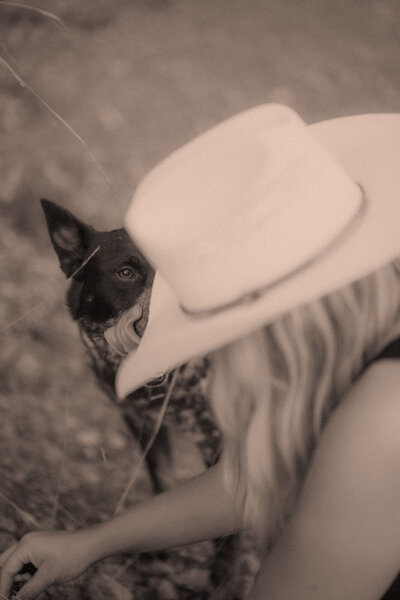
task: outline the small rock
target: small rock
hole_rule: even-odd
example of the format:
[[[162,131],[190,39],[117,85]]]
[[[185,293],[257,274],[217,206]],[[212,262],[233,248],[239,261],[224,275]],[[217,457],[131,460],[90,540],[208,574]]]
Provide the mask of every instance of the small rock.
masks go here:
[[[118,432],[109,432],[107,436],[107,440],[109,445],[113,450],[117,450],[117,451],[125,449],[127,445],[127,439],[125,436]]]
[[[209,571],[206,569],[202,569],[193,567],[184,570],[184,572],[175,575],[174,578],[177,584],[178,585],[187,589],[200,592],[206,590],[209,586]]]
[[[91,600],[134,600],[133,593],[116,579],[111,576],[104,573],[98,573],[88,582],[87,589],[88,598]]]
[[[165,579],[161,579],[156,586],[156,589],[159,595],[160,600],[178,600],[178,592],[175,585],[172,582]]]
[[[101,442],[101,438],[100,434],[97,430],[93,429],[85,429],[77,432],[77,441],[85,446],[99,446]]]

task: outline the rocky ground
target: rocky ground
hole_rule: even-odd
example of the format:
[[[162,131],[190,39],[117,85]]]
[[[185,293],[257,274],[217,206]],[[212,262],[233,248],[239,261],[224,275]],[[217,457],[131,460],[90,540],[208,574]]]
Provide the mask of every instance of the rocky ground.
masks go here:
[[[287,102],[309,122],[346,114],[399,110],[399,10],[397,0],[336,0],[330,3],[319,0],[144,0],[29,0],[27,5],[0,1],[0,137],[0,549],[33,527],[76,527],[107,518],[116,507],[139,453],[118,412],[98,390],[87,367],[81,342],[64,306],[65,283],[50,246],[38,200],[45,196],[65,206],[98,228],[109,229],[119,226],[133,190],[144,173],[165,155],[201,131],[240,110],[267,101]],[[187,569],[191,548],[169,556],[139,557],[128,555],[102,561],[78,581],[49,591],[46,597],[60,599],[172,600],[176,598],[207,597],[208,583],[203,569]],[[136,503],[151,494],[148,477],[143,471],[128,500]]]

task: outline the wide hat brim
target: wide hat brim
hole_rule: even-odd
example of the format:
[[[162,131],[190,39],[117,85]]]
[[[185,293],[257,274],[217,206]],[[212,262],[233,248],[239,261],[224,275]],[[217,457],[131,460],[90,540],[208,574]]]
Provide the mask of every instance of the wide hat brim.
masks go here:
[[[366,210],[360,222],[328,252],[323,254],[306,268],[290,277],[255,300],[213,314],[198,316],[187,315],[181,308],[175,293],[160,273],[156,274],[151,297],[149,321],[140,344],[122,363],[117,373],[116,392],[121,398],[163,373],[185,363],[195,357],[203,356],[267,324],[287,311],[331,292],[363,277],[400,255],[400,114],[373,114],[345,117],[322,122],[310,126],[311,131],[362,188],[366,203]]]

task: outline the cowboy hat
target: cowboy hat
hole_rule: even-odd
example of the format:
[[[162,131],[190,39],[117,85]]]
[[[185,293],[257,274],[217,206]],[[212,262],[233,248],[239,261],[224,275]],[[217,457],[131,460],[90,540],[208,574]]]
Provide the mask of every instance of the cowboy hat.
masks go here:
[[[290,309],[325,295],[370,273],[400,254],[400,114],[379,114],[344,117],[307,126],[294,111],[282,105],[266,104],[240,113],[186,144],[155,167],[139,186],[126,215],[125,226],[156,271],[150,306],[149,321],[140,343],[122,363],[117,374],[116,391],[122,398],[155,377],[197,356],[201,356],[267,324]]]

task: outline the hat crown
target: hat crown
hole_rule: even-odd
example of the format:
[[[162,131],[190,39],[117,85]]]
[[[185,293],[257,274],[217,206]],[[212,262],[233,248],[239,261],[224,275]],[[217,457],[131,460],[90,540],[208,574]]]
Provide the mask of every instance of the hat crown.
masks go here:
[[[285,106],[269,104],[251,109],[231,118],[185,145],[150,172],[139,187],[126,217],[126,227],[155,268],[161,272],[175,291],[182,305],[190,311],[204,311],[229,303],[257,289],[265,287],[293,271],[316,255],[337,237],[356,213],[359,206],[360,189],[344,170],[317,141],[297,114]]]

